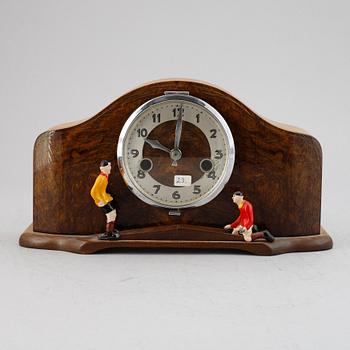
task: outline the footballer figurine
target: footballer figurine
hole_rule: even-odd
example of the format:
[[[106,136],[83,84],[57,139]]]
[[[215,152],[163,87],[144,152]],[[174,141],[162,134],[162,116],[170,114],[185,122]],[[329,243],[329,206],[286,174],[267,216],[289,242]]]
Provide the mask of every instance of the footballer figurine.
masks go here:
[[[241,240],[243,236],[244,241],[249,242],[253,241],[259,238],[263,238],[269,242],[273,242],[274,238],[272,234],[267,230],[257,232],[253,232],[254,224],[254,219],[253,208],[252,204],[248,201],[244,199],[242,192],[236,191],[232,197],[233,203],[237,204],[240,214],[236,220],[232,223],[225,226],[224,229],[227,230],[232,230],[232,234]]]
[[[120,233],[115,227],[116,215],[117,217],[116,209],[113,203],[113,198],[110,194],[106,192],[107,188],[109,175],[111,171],[111,164],[108,160],[103,160],[100,164],[100,173],[97,177],[92,188],[91,189],[90,193],[95,203],[101,210],[106,216],[106,231],[98,236],[100,240],[115,240],[120,237]]]

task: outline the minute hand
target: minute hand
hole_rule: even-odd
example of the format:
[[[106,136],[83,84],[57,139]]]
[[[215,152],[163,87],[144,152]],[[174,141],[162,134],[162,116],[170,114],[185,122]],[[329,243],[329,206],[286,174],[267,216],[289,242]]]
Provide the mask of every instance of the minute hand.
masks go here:
[[[180,140],[182,131],[183,115],[183,105],[181,105],[180,108],[179,115],[177,119],[176,127],[175,132],[174,149],[177,150],[179,149]]]

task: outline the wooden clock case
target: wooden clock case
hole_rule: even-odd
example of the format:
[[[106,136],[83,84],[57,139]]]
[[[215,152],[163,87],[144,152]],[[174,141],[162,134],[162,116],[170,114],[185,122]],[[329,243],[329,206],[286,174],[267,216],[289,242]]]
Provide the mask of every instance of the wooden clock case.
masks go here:
[[[153,82],[139,87],[122,96],[92,118],[79,122],[54,127],[38,136],[34,146],[34,161],[33,222],[20,237],[20,245],[27,247],[62,250],[80,253],[90,253],[110,248],[199,248],[244,250],[255,254],[270,255],[296,251],[309,251],[331,249],[333,240],[320,226],[321,200],[322,153],[319,142],[303,130],[269,121],[260,117],[227,92],[209,84],[191,80],[175,79]],[[236,156],[234,168],[230,179],[221,193],[213,200],[204,206],[180,210],[181,216],[169,215],[169,209],[153,207],[143,202],[131,193],[125,184],[117,166],[116,149],[120,132],[129,115],[143,103],[155,97],[163,95],[165,91],[187,91],[192,95],[204,100],[218,110],[225,119],[230,128],[235,142]],[[109,182],[109,189],[118,202],[117,228],[121,230],[121,238],[116,241],[99,241],[96,234],[105,226],[105,218],[94,204],[90,196],[90,189],[98,173],[99,162],[103,159],[112,160],[112,171]],[[231,200],[232,193],[241,190],[254,206],[255,223],[262,228],[268,228],[276,238],[273,243],[262,241],[249,242],[237,241],[223,230],[224,225],[233,221],[238,212]]]

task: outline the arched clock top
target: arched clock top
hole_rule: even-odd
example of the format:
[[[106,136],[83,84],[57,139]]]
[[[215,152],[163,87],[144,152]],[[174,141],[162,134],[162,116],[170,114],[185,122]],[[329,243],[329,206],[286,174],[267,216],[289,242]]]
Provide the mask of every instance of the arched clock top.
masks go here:
[[[33,231],[40,232],[81,235],[97,232],[105,219],[98,215],[88,193],[96,175],[96,165],[103,159],[111,160],[112,170],[108,184],[110,190],[118,201],[118,225],[121,230],[136,229],[159,226],[184,225],[219,228],[239,212],[232,205],[230,198],[236,190],[243,191],[247,199],[254,204],[254,215],[256,223],[267,227],[276,237],[319,235],[321,231],[320,220],[322,164],[322,153],[320,145],[316,139],[300,129],[267,120],[259,116],[229,93],[208,83],[184,79],[168,79],[149,83],[127,92],[91,118],[79,122],[60,125],[43,133],[37,138],[34,148],[34,184]],[[190,184],[188,193],[183,189],[155,196],[159,186],[172,187],[171,181],[176,181],[173,175],[185,175],[182,181]],[[209,182],[197,183],[203,175],[207,176],[216,165],[218,170],[219,190],[211,192],[206,187]],[[170,177],[163,174],[175,169],[171,163],[186,164],[187,151],[193,157],[194,167],[184,168],[186,173],[174,174]],[[152,122],[152,111],[147,109],[137,114],[149,101],[156,101],[155,110],[163,106],[169,112],[159,119],[158,112],[153,114],[155,127],[144,126]],[[183,117],[177,112],[171,117],[174,108],[181,108],[181,100],[187,108],[198,107],[197,113],[189,112]],[[140,169],[153,181],[146,184],[131,179]],[[182,137],[178,148],[175,142],[177,125],[182,118]],[[198,186],[202,186],[205,201],[196,206]],[[181,216],[169,216],[169,208],[181,208]],[[196,123],[196,114],[200,113],[201,107],[203,112],[203,126]],[[143,195],[133,195],[127,187],[128,182]],[[213,142],[209,135],[221,136],[222,144]],[[168,142],[164,131],[170,129],[172,140]],[[123,140],[119,147],[119,169],[117,155],[118,141],[122,136]],[[216,162],[215,155],[224,159],[223,166]],[[137,152],[143,155],[133,163],[133,157]],[[151,113],[147,122],[143,120],[144,113]],[[184,199],[183,205],[178,205],[178,195]],[[166,91],[172,91],[175,97],[169,98]],[[190,141],[193,137],[193,153],[190,152]],[[150,205],[152,194],[157,205]],[[159,144],[170,151],[159,150]],[[176,106],[170,109],[172,98]],[[187,150],[181,150],[181,141]],[[128,122],[134,128],[128,129]],[[180,94],[187,91],[188,95]]]

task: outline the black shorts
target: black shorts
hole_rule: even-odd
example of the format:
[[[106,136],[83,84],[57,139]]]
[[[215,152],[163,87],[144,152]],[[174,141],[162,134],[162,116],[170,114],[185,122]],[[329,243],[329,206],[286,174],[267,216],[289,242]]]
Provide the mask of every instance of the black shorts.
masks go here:
[[[99,208],[104,212],[102,213],[107,214],[116,209],[113,204],[114,203],[110,202],[108,203],[102,207]]]

